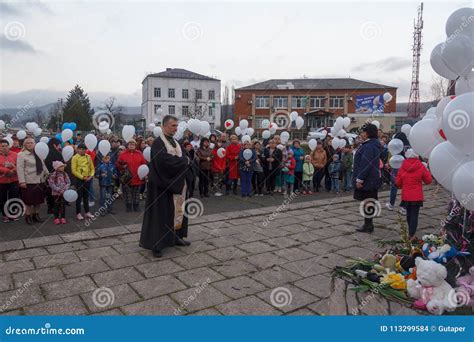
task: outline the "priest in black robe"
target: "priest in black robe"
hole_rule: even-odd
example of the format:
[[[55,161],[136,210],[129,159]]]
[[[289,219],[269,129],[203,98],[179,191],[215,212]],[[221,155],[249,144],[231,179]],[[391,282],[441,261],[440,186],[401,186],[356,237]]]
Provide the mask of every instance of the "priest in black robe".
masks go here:
[[[146,249],[150,249],[155,257],[161,257],[163,248],[175,246],[187,246],[191,243],[183,240],[187,235],[187,219],[184,214],[184,210],[187,191],[186,186],[186,176],[189,170],[190,160],[179,144],[173,137],[178,127],[177,119],[173,116],[167,114],[162,121],[162,134],[156,138],[151,148],[151,158],[149,164],[149,171],[148,190],[140,240],[140,246]]]

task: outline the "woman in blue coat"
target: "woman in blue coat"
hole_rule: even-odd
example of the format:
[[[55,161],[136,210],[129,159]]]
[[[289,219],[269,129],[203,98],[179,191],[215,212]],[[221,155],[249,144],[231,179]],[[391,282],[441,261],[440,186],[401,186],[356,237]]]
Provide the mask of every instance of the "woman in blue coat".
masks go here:
[[[300,141],[295,139],[291,148],[294,154],[294,157],[296,162],[295,173],[295,183],[294,188],[295,192],[299,192],[299,191],[302,187],[303,166],[304,162],[304,151],[302,147],[301,149],[300,142]]]
[[[370,233],[374,231],[373,221],[373,217],[378,215],[380,211],[380,204],[378,201],[378,189],[381,183],[380,160],[382,149],[381,143],[378,139],[378,130],[376,126],[370,123],[363,126],[360,136],[363,141],[354,156],[353,171],[353,175],[354,199],[362,201],[361,208],[361,213],[364,218],[364,224],[356,231]]]

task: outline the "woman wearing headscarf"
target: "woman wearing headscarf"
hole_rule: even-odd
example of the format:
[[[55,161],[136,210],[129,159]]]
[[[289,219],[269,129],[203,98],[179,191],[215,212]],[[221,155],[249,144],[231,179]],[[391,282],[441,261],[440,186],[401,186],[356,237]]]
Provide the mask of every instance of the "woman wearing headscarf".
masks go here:
[[[28,138],[24,141],[22,151],[18,154],[17,165],[18,178],[19,182],[21,197],[25,205],[25,219],[27,224],[41,223],[42,221],[39,216],[40,206],[44,202],[45,196],[45,188],[44,184],[49,173],[44,163],[37,155],[34,150],[35,146],[35,142],[33,138]]]

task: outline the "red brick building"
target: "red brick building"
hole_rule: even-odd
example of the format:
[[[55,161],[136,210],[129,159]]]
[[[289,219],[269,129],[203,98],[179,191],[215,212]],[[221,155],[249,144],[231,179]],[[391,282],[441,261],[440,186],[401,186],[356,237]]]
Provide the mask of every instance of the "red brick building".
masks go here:
[[[325,126],[331,126],[337,117],[344,114],[373,114],[378,116],[396,111],[396,87],[379,84],[348,78],[340,78],[338,79],[274,79],[240,88],[235,90],[234,118],[235,123],[242,119],[247,119],[250,126],[256,129],[261,128],[261,120],[266,119],[275,122],[282,128],[287,128],[289,121],[289,113],[296,110],[305,120],[305,128],[309,130]],[[384,103],[383,96],[387,92],[391,94],[392,98],[388,103]]]

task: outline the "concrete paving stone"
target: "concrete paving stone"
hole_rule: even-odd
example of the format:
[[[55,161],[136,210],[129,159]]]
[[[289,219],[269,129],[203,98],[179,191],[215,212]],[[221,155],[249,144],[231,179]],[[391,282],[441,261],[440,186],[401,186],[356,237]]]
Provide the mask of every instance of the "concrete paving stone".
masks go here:
[[[212,257],[206,253],[196,253],[194,254],[187,255],[185,256],[177,257],[173,259],[178,264],[186,269],[191,269],[205,266],[212,265],[220,261]]]
[[[24,286],[13,290],[0,293],[0,313],[24,307],[30,305],[38,303],[44,301],[42,294],[39,287],[33,284],[29,286]]]
[[[311,253],[318,255],[325,255],[334,251],[338,249],[336,246],[320,241],[315,241],[310,243],[301,245],[300,248]]]
[[[117,269],[113,270],[94,274],[91,276],[95,282],[99,287],[110,287],[122,284],[141,280],[146,279],[132,267],[125,267],[127,268]]]
[[[204,309],[214,307],[219,304],[226,302],[231,299],[217,290],[211,285],[208,285],[204,287],[197,287],[174,293],[170,295],[178,304],[181,312],[190,312]]]
[[[56,244],[61,244],[65,242],[62,239],[59,235],[52,235],[50,236],[46,236],[34,238],[24,239],[23,242],[26,248],[30,248],[44,246]]]
[[[255,231],[250,231],[252,232],[247,232],[239,234],[233,235],[230,237],[234,238],[234,243],[231,244],[233,245],[242,244],[240,243],[245,242],[247,243],[268,239],[268,237]]]
[[[300,225],[307,227],[311,229],[315,229],[328,227],[328,224],[329,223],[321,221],[318,217],[318,219],[311,221],[301,222]]]
[[[105,262],[110,268],[114,269],[143,264],[149,262],[149,259],[142,254],[137,252],[133,253],[125,254],[123,255],[109,256],[102,258]]]
[[[316,301],[318,298],[309,293],[289,284],[283,284],[283,285],[269,289],[256,295],[269,304],[282,311],[286,313],[293,311],[297,309],[302,308]]]
[[[239,259],[249,254],[235,247],[231,246],[230,247],[220,248],[210,251],[207,252],[208,254],[217,259],[221,261],[224,261],[232,259]]]
[[[273,253],[284,258],[289,261],[293,261],[305,259],[309,258],[314,256],[315,255],[298,247],[290,247],[292,248],[287,248],[274,251]]]
[[[90,291],[97,287],[89,276],[85,276],[83,277],[75,278],[71,279],[58,281],[40,285],[43,290],[45,294],[45,298],[49,300],[63,298]]]
[[[14,240],[12,241],[4,241],[0,242],[0,252],[11,251],[16,251],[25,248],[24,244],[22,240]]]
[[[297,241],[289,237],[279,237],[277,238],[273,238],[263,241],[265,242],[280,249],[284,249],[300,245],[302,243],[299,241]]]
[[[353,289],[357,286],[354,285],[349,283],[347,284],[346,293],[346,297],[347,309],[348,315],[360,315],[359,308],[359,304],[356,293]]]
[[[196,242],[200,242],[204,240],[206,240],[210,238],[212,238],[216,235],[212,235],[207,233],[201,232],[197,232],[199,233],[194,233],[189,235],[186,239],[187,241],[195,243]]]
[[[181,251],[185,254],[190,255],[192,254],[206,252],[215,249],[216,247],[206,241],[195,241],[189,246],[183,247],[185,246],[175,246],[177,247],[173,248]]]
[[[144,263],[134,266],[140,272],[147,278],[152,278],[163,275],[169,274],[173,274],[184,270],[185,269],[170,259],[166,260],[159,260],[152,262]]]
[[[2,312],[0,310],[0,316],[19,316],[23,315],[23,311],[21,310],[10,310],[12,311],[8,311]]]
[[[310,310],[306,308],[302,308],[286,314],[288,316],[315,316],[315,313]]]
[[[331,280],[328,276],[322,275],[318,275],[306,278],[301,280],[294,282],[294,285],[310,293],[315,296],[320,297],[319,299],[327,297],[330,295],[330,291]],[[317,298],[312,301],[316,301],[318,298]]]
[[[303,220],[297,217],[291,216],[292,217],[287,217],[279,218],[277,215],[277,217],[269,226],[277,227],[293,225],[300,224]]]
[[[326,267],[322,265],[322,260],[320,256],[317,256],[312,258],[290,262],[281,266],[292,272],[300,275],[303,277],[308,277],[319,274],[328,272],[331,270]]]
[[[198,286],[204,283],[210,283],[221,280],[225,279],[223,276],[208,267],[204,267],[200,268],[188,270],[182,272],[176,273],[176,277],[182,282],[188,286],[192,287],[194,286]]]
[[[41,247],[37,248],[23,249],[16,251],[5,253],[4,256],[5,261],[9,261],[21,259],[32,258],[30,257],[48,254],[48,252],[45,248]]]
[[[109,246],[103,246],[105,247],[89,248],[91,249],[80,250],[75,252],[81,261],[94,260],[110,256],[118,255],[119,253],[111,247]]]
[[[33,257],[33,261],[37,268],[51,267],[56,266],[69,264],[79,262],[79,258],[72,252],[65,252],[63,253],[53,254],[35,257]]]
[[[420,313],[407,306],[398,303],[393,301],[389,301],[389,314],[393,316],[416,316],[420,315]]]
[[[355,246],[335,251],[335,253],[339,254],[348,258],[362,258],[366,259],[371,257],[375,254],[374,253],[373,251],[367,248]],[[345,264],[344,264],[340,266],[345,266]]]
[[[164,295],[174,292],[182,290],[186,288],[186,286],[174,277],[169,275],[165,275],[167,276],[162,276],[139,281],[131,283],[130,284],[143,298],[147,299]]]
[[[360,304],[359,308],[360,312],[366,315],[389,315],[389,309],[387,300],[381,296],[368,291],[362,292],[356,294],[358,298]]]
[[[20,272],[29,270],[34,269],[34,264],[28,259],[20,259],[22,260],[17,260],[2,262],[0,262],[0,274],[3,275]]]
[[[238,248],[243,250],[249,254],[253,254],[271,251],[278,249],[274,246],[272,246],[264,242],[260,241],[255,241],[253,242],[237,245]]]
[[[103,238],[91,240],[84,241],[84,245],[85,244],[90,248],[94,248],[108,246],[117,245],[123,242],[117,237],[106,237],[108,238]]]
[[[312,231],[315,228],[312,228],[305,226],[300,223],[300,224],[291,225],[287,226],[282,226],[278,228],[278,229],[286,231],[290,233],[285,235],[287,236],[291,234],[294,234],[308,232]]]
[[[134,233],[130,234],[125,234],[117,237],[123,242],[124,243],[136,242],[137,246],[140,238],[140,233]]]
[[[249,225],[253,224],[253,221],[247,218],[238,218],[240,219],[235,219],[228,221],[235,226]]]
[[[17,288],[21,287],[24,284],[30,283],[37,284],[41,284],[64,279],[64,276],[60,269],[56,267],[46,268],[42,269],[23,272],[12,274],[15,286]]]
[[[331,291],[331,295],[329,297],[329,311],[330,315],[347,315],[347,305],[345,297],[347,282],[339,278],[331,278],[331,283],[330,287]]]
[[[354,223],[355,224],[349,224],[337,225],[330,227],[338,231],[340,231],[344,233],[356,233],[356,229],[362,224],[358,224],[356,220]]]
[[[231,227],[234,227],[234,225],[229,222],[223,221],[219,221],[215,222],[203,222],[202,226],[213,229],[223,229]],[[194,227],[189,228],[192,230],[193,228]]]
[[[105,311],[97,313],[91,314],[91,316],[120,316],[125,315],[119,310],[121,309],[116,308],[114,309]]]
[[[233,278],[220,281],[213,283],[214,287],[227,296],[233,299],[235,299],[251,295],[265,290],[267,288],[253,279],[247,276],[241,276],[239,277]]]
[[[24,309],[26,315],[42,315],[46,316],[55,315],[65,315],[69,316],[76,315],[86,315],[88,312],[85,306],[81,300],[79,296],[74,296],[70,297],[49,301],[26,307]]]
[[[210,309],[206,309],[194,312],[189,315],[191,316],[218,316],[222,315],[219,311],[213,308],[208,308]]]
[[[111,246],[114,250],[115,250],[121,255],[125,255],[131,253],[135,253],[145,251],[145,249],[141,248],[138,243],[138,241],[133,241],[135,242],[130,242],[126,243],[118,244]]]
[[[64,273],[67,278],[82,277],[82,276],[97,273],[106,271],[111,269],[103,261],[99,259],[100,260],[96,260],[84,261],[75,263],[67,265],[61,267]]]
[[[319,235],[313,230],[307,230],[305,231],[300,231],[299,233],[288,235],[288,237],[298,242],[307,244],[314,241],[320,240],[325,238],[320,235]]]
[[[128,231],[133,232],[140,232],[142,227],[142,223],[136,223],[138,224],[133,224],[125,225],[125,227]]]
[[[236,259],[234,260],[230,260],[222,262],[216,264],[211,266],[212,269],[226,277],[234,277],[246,274],[257,271],[256,267],[248,262],[243,260]]]
[[[340,248],[346,248],[359,245],[368,240],[363,240],[363,236],[352,235],[350,236],[339,236],[326,239],[319,241],[322,243],[326,243],[331,244]]]
[[[239,227],[234,227],[232,228],[221,228],[223,229],[218,228],[210,230],[208,230],[208,237],[205,239],[210,239],[216,237],[222,237],[234,235],[242,233],[242,229]]]
[[[287,259],[285,259],[271,252],[267,252],[265,253],[257,254],[245,257],[243,259],[254,265],[260,269],[264,269],[268,268],[288,262]]]
[[[247,297],[241,298],[230,302],[219,305],[216,308],[225,315],[281,315],[281,312],[276,309],[262,300],[255,296],[249,296]]]
[[[275,266],[249,275],[254,279],[268,287],[273,287],[278,286],[301,279],[301,276],[300,276],[285,269],[280,266]]]
[[[243,235],[241,234],[237,234],[235,235],[220,237],[218,237],[207,240],[206,242],[216,247],[217,248],[221,248],[235,245],[239,244],[243,242],[244,241],[240,239],[235,236]],[[261,239],[265,238],[263,235]]]
[[[314,234],[321,237],[320,240],[326,238],[327,238],[338,236],[345,235],[348,233],[343,231],[334,229],[332,228],[319,228],[312,231]]]
[[[87,249],[88,247],[85,243],[81,242],[73,242],[71,243],[66,243],[58,245],[45,246],[46,250],[47,249],[50,254],[56,254],[66,252],[74,251],[83,249]]]
[[[281,228],[283,227],[276,227],[274,228],[271,223],[266,227],[265,227],[258,231],[259,234],[263,234],[264,235],[268,238],[272,238],[283,237],[291,234],[292,233],[287,230]]]
[[[96,239],[99,237],[95,232],[91,230],[86,230],[88,231],[82,231],[73,233],[65,234],[60,234],[61,238],[66,242],[70,242],[81,241],[85,240]]]
[[[330,309],[329,298],[324,298],[312,304],[308,305],[308,307],[310,310],[314,312],[318,315],[323,315],[327,316],[330,315]]]
[[[127,234],[131,232],[124,226],[118,226],[116,227],[99,229],[95,229],[94,232],[100,237],[107,237],[111,236]]]
[[[334,217],[325,217],[327,218],[323,218],[322,221],[327,223],[331,226],[345,225],[346,224],[350,223],[350,222],[342,218]]]
[[[348,258],[334,253],[329,253],[331,254],[323,255],[321,257],[321,261],[324,266],[331,268],[333,268],[337,266],[342,266],[346,265],[346,262]]]
[[[108,289],[104,288],[99,288],[87,293],[84,293],[80,295],[82,299],[86,304],[87,307],[90,311],[95,313],[100,312],[105,312],[115,308],[119,308],[140,301],[141,299],[133,289],[128,284],[123,284],[112,287]]]
[[[0,275],[0,292],[8,291],[9,290],[13,289],[13,284],[12,277],[9,273],[9,275]]]
[[[121,307],[121,310],[127,315],[166,315],[168,316],[179,315],[178,306],[169,296],[165,296],[155,298],[138,302]]]

